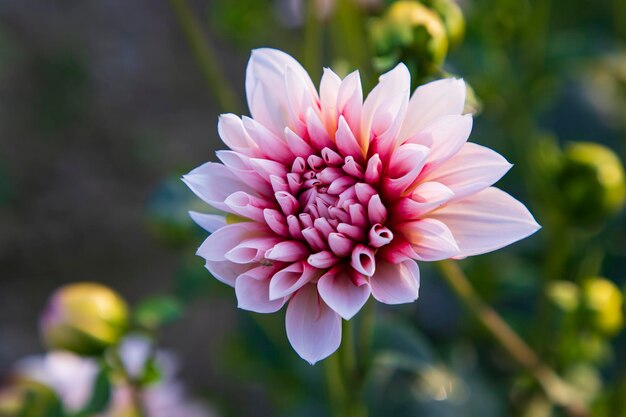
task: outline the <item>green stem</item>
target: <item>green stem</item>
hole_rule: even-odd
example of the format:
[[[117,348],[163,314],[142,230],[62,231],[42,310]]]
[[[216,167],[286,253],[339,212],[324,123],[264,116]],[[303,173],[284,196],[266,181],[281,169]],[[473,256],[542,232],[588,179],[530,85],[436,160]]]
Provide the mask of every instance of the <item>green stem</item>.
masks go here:
[[[529,372],[541,386],[549,400],[558,405],[562,406],[570,417],[586,417],[591,416],[585,404],[581,402],[574,391],[553,370],[540,360],[537,355],[489,305],[482,300],[458,265],[453,261],[442,261],[437,264],[443,278],[454,292],[481,323],[509,354],[515,361]]]
[[[220,61],[216,56],[203,31],[200,22],[194,14],[186,0],[169,0],[170,4],[187,41],[209,88],[213,94],[221,111],[237,112],[240,108],[237,97],[218,64]]]
[[[319,18],[316,13],[315,0],[307,0],[307,11],[304,36],[304,48],[303,65],[310,74],[316,74],[321,70],[322,54],[322,45],[323,29]]]
[[[124,363],[116,347],[111,352],[111,353],[115,370],[118,371],[130,391],[131,395],[132,407],[135,412],[134,417],[148,417],[141,395],[141,388],[130,374],[124,365]]]

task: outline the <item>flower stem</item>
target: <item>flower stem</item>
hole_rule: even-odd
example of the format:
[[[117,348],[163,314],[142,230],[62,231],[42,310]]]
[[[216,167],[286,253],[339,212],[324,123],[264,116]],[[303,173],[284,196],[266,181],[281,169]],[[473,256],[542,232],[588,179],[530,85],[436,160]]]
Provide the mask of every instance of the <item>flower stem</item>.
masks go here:
[[[550,401],[563,407],[570,417],[586,417],[590,415],[586,405],[581,402],[568,384],[564,381],[549,367],[534,352],[488,304],[484,302],[476,292],[458,264],[449,260],[436,263],[442,276],[457,296],[463,301],[466,306],[509,354],[514,359],[532,375],[542,388]]]
[[[117,370],[130,391],[131,397],[132,407],[135,417],[148,417],[145,409],[141,395],[141,388],[130,374],[126,368],[116,347],[111,352],[114,367],[115,367],[116,372]]]
[[[220,62],[216,57],[212,47],[208,42],[202,29],[199,21],[194,14],[186,0],[169,0],[170,4],[187,41],[209,88],[213,94],[221,111],[233,111],[234,112],[240,109],[236,95],[217,63]]]
[[[357,356],[357,352],[354,337],[354,330],[352,326],[353,321],[342,321],[342,342],[337,352],[325,360],[327,381],[333,415],[337,417],[367,417],[368,413],[367,408],[363,400],[362,392],[364,387],[364,380],[365,374],[358,365],[362,363]]]

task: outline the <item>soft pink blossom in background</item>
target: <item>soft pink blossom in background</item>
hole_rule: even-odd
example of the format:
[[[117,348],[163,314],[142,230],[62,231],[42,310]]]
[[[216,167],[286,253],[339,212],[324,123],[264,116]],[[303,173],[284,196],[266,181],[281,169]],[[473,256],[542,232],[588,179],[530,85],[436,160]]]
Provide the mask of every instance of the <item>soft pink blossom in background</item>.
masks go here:
[[[216,209],[240,217],[237,223],[227,224],[225,216],[191,213],[195,221],[212,233],[198,250],[209,271],[219,280],[234,287],[240,308],[261,313],[275,312],[287,303],[286,324],[288,340],[300,356],[312,364],[336,351],[341,341],[341,319],[351,319],[370,297],[387,304],[409,303],[418,298],[419,270],[416,261],[433,261],[477,255],[495,250],[533,234],[539,227],[524,205],[506,193],[491,186],[512,167],[499,153],[467,141],[472,127],[472,116],[463,112],[466,88],[462,79],[443,79],[422,86],[410,95],[410,73],[403,63],[384,75],[364,101],[358,71],[341,79],[331,70],[325,68],[318,92],[302,65],[283,52],[271,49],[260,49],[253,51],[246,71],[246,91],[251,117],[224,114],[219,118],[218,133],[230,150],[216,152],[221,163],[208,162],[183,177],[186,184],[203,200]]]

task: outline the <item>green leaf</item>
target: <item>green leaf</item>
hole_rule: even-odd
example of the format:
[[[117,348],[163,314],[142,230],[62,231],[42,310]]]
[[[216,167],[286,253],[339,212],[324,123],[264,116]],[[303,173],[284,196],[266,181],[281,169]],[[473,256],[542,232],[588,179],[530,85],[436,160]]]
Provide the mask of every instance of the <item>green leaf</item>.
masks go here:
[[[77,415],[87,417],[103,411],[107,408],[111,397],[111,383],[106,369],[102,368],[95,379],[91,396],[87,406]]]
[[[171,296],[154,296],[146,299],[139,304],[135,311],[135,321],[142,327],[147,329],[154,330],[162,326],[173,322],[181,318],[183,314],[183,305],[178,299]]]

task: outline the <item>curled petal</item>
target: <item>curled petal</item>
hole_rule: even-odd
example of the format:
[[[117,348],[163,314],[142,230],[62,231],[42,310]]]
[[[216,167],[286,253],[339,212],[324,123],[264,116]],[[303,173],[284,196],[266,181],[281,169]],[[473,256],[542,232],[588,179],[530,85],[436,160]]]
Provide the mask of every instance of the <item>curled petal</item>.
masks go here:
[[[375,224],[369,231],[369,243],[372,247],[377,248],[384,246],[390,243],[393,239],[393,233],[388,228],[384,227],[379,224]]]
[[[374,194],[370,199],[368,205],[368,216],[370,224],[384,223],[387,218],[387,211],[378,194]]]
[[[351,253],[354,246],[354,242],[352,240],[341,233],[331,233],[328,238],[328,244],[333,253],[338,257],[342,257],[346,256]]]
[[[382,163],[378,154],[374,154],[374,155],[370,157],[367,163],[366,170],[364,176],[365,181],[370,184],[378,183],[382,172]]]
[[[376,269],[376,265],[375,256],[372,249],[362,244],[357,244],[354,248],[351,255],[351,260],[350,265],[358,272],[366,276],[372,276]]]
[[[417,264],[413,260],[408,260],[397,264],[393,264],[385,262],[379,262],[374,275],[370,279],[371,292],[374,298],[379,301],[386,304],[396,304],[409,303],[415,301],[418,297],[420,282],[420,276]]]
[[[339,258],[337,258],[334,254],[329,251],[322,251],[309,256],[307,260],[308,264],[316,268],[321,269],[329,268],[339,262]]]
[[[265,254],[265,258],[278,261],[287,262],[293,262],[304,259],[309,253],[309,251],[305,245],[299,241],[282,241],[270,249]]]
[[[280,241],[279,238],[273,237],[259,237],[245,240],[227,252],[224,256],[229,261],[240,264],[248,264],[261,261],[266,256],[266,252]]]
[[[226,253],[246,240],[269,235],[269,232],[266,227],[260,224],[252,222],[244,222],[227,225],[219,229],[210,235],[197,250],[197,254],[207,260],[216,261],[224,261]]]
[[[279,299],[290,295],[312,280],[319,277],[320,274],[318,270],[303,262],[296,262],[277,272],[271,279],[269,290],[269,296],[271,300]]]
[[[370,293],[370,287],[366,284],[358,286],[353,283],[347,271],[343,268],[334,268],[320,278],[317,285],[319,294],[326,304],[343,318],[347,320],[351,319],[363,306],[369,297]]]
[[[459,257],[471,256],[486,253],[503,247],[529,236],[541,228],[524,205],[506,193],[494,187],[490,187],[467,198],[444,207],[431,214],[430,216],[446,224],[458,242],[460,249]]]
[[[287,336],[292,346],[303,359],[312,364],[330,355],[339,347],[341,340],[341,317],[334,311],[320,298],[314,285],[306,285],[297,292],[291,299],[287,308],[286,319]]]
[[[242,191],[238,191],[230,195],[224,202],[232,212],[239,215],[262,223],[264,220],[263,210],[272,206],[272,204],[263,198],[252,196]]]

